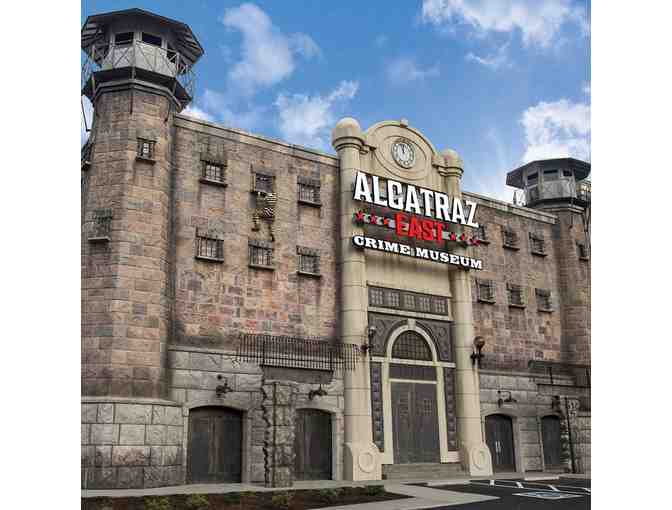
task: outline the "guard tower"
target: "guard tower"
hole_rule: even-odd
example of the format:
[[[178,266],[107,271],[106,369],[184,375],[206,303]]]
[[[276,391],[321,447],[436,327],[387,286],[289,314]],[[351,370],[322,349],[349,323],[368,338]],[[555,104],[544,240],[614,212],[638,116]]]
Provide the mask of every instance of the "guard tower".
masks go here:
[[[591,183],[587,179],[591,170],[591,164],[574,158],[557,158],[534,161],[515,169],[507,174],[507,185],[524,190],[526,207],[542,210],[555,215],[557,219],[553,235],[554,252],[558,262],[558,273],[559,291],[558,302],[562,325],[561,339],[563,354],[563,362],[590,366],[590,223]]]
[[[193,99],[194,79],[193,66],[203,53],[203,49],[191,30],[186,24],[139,9],[129,9],[89,16],[82,29],[81,46],[86,56],[82,71],[82,92],[93,102],[100,87],[126,80],[132,80],[138,83],[148,83],[163,87],[173,95],[180,111]]]

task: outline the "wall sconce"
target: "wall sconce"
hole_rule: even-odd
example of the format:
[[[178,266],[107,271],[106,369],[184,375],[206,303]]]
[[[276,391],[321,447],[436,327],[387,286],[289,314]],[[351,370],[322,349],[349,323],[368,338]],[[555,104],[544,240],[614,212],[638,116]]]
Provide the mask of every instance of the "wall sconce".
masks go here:
[[[323,389],[321,384],[320,382],[319,388],[316,390],[310,390],[308,394],[308,396],[309,400],[313,400],[314,397],[322,397],[328,395],[327,391]]]
[[[561,411],[561,401],[559,396],[555,394],[552,398],[551,404],[551,408],[556,411]]]
[[[472,366],[478,365],[478,368],[480,368],[480,363],[484,356],[481,352],[486,343],[483,337],[478,336],[474,340],[474,344],[475,352],[472,352],[471,357],[472,362]]]
[[[369,352],[372,346],[372,342],[377,332],[377,328],[372,325],[367,325],[366,330],[366,334],[368,338],[368,343],[360,346],[360,350],[364,356]]]
[[[517,403],[517,400],[513,398],[511,392],[506,390],[504,391],[498,390],[498,395],[500,395],[500,397],[498,400],[498,406],[501,407],[505,403]],[[502,394],[507,394],[506,398],[502,398]]]
[[[218,398],[224,398],[222,397],[226,395],[226,393],[234,391],[228,384],[228,379],[224,378],[221,374],[217,376],[218,381],[219,380],[224,380],[224,384],[222,385],[217,385],[215,389],[217,399]]]

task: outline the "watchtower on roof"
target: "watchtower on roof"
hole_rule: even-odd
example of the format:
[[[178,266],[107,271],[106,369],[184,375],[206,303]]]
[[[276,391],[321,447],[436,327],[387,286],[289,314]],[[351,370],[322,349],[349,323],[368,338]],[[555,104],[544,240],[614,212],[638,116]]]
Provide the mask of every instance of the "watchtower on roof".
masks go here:
[[[590,181],[585,180],[590,175],[591,164],[574,158],[554,158],[556,159],[536,160],[515,169],[507,174],[506,184],[513,187],[524,190],[526,207],[531,207],[556,204],[569,202],[585,208],[590,204]]]
[[[86,55],[82,71],[82,93],[93,102],[99,87],[104,84],[132,81],[151,84],[165,89],[171,93],[182,110],[193,98],[195,79],[193,66],[205,52],[188,25],[150,12],[135,8],[89,16],[82,27],[81,46]]]

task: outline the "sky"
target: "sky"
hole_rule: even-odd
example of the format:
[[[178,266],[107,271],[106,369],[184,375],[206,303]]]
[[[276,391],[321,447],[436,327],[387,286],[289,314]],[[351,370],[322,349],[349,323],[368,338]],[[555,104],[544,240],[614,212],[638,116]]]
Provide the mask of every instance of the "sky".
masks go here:
[[[330,136],[335,123],[345,115],[356,118],[364,130],[378,121],[404,119],[425,134],[438,150],[456,149],[464,161],[463,189],[511,202],[514,189],[505,185],[506,172],[535,159],[570,156],[590,161],[590,2],[566,0],[474,0],[262,1],[99,1],[82,0],[81,23],[91,14],[137,7],[189,24],[206,52],[196,65],[197,83],[194,101],[184,113],[222,124],[331,153]],[[85,114],[90,120],[91,104],[85,104]]]

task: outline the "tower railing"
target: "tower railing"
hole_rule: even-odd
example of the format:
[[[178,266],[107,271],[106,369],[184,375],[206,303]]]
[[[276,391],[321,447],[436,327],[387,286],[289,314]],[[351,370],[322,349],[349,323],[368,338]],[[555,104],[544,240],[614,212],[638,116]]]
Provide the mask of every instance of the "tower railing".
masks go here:
[[[90,47],[82,65],[82,80],[81,85],[83,90],[95,72],[126,68],[131,69],[132,74],[134,69],[150,71],[176,80],[184,89],[189,96],[193,97],[195,82],[195,74],[190,63],[181,56],[179,52],[163,48],[137,40],[127,44],[99,43]]]

